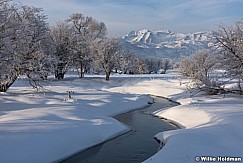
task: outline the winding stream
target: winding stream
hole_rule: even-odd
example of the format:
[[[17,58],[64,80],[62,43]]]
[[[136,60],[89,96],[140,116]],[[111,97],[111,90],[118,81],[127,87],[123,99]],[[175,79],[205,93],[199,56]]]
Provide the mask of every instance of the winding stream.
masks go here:
[[[156,133],[163,131],[172,130],[178,128],[176,126],[164,120],[158,118],[151,115],[151,113],[162,108],[176,106],[177,104],[166,99],[158,97],[153,97],[155,102],[147,107],[116,116],[115,118],[126,125],[131,128],[131,131],[123,135],[102,144],[91,148],[84,151],[74,156],[62,161],[62,163],[139,163],[145,160],[156,153],[158,149],[159,145],[153,138]]]

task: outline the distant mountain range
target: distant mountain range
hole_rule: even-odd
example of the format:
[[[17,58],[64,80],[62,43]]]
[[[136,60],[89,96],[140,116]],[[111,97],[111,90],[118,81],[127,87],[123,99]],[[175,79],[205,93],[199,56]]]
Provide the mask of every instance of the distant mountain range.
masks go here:
[[[145,56],[149,56],[163,58],[178,59],[184,56],[190,55],[196,51],[204,48],[208,49],[212,47],[217,42],[213,38],[213,32],[199,32],[186,34],[180,33],[175,33],[168,30],[159,30],[155,31],[145,30],[138,31],[133,31],[128,34],[122,38],[124,46],[130,51],[136,55]]]

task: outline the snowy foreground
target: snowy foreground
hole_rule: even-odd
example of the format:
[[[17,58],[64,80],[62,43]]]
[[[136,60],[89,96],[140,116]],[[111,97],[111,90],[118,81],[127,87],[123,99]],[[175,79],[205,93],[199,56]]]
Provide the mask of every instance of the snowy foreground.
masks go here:
[[[151,99],[147,94],[159,95],[167,97],[181,103],[182,105],[164,110],[159,111],[154,114],[177,122],[186,127],[185,129],[170,131],[156,134],[156,137],[165,143],[165,146],[155,155],[145,161],[146,163],[155,162],[195,162],[196,156],[200,157],[196,159],[204,159],[200,156],[210,156],[215,159],[219,156],[223,157],[243,157],[242,146],[243,148],[243,132],[241,124],[243,124],[243,102],[241,96],[226,95],[224,99],[223,96],[203,96],[190,98],[184,86],[180,86],[177,75],[173,73],[169,73],[168,75],[112,76],[111,81],[107,82],[98,76],[89,76],[81,80],[77,79],[69,78],[62,81],[52,81],[44,84],[46,85],[39,93],[32,90],[24,78],[20,78],[8,92],[0,94],[0,162],[53,162],[69,156],[79,151],[112,138],[120,134],[128,131],[128,128],[111,117],[115,115],[145,106]],[[67,91],[73,91],[72,99],[68,99]]]

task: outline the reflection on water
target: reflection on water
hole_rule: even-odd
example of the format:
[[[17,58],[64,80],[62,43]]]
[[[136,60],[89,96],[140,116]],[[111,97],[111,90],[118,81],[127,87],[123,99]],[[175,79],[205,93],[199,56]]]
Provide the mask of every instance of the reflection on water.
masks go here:
[[[151,115],[150,113],[163,108],[175,106],[176,104],[167,100],[162,98],[154,97],[155,103],[145,108],[116,116],[115,118],[121,122],[125,124],[131,128],[131,132],[125,134],[103,144],[96,146],[78,154],[62,162],[65,163],[137,163],[141,162],[145,160],[157,152],[158,147],[158,143],[153,139],[154,135],[162,131],[177,129],[175,126],[165,121]]]

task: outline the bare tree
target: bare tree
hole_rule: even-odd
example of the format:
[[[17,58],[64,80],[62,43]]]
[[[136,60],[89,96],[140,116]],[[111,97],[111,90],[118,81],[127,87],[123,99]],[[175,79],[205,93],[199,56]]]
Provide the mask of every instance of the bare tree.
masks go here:
[[[163,69],[163,71],[161,71],[161,74],[165,74],[168,69],[172,67],[171,64],[171,60],[169,59],[162,59],[150,57],[151,58],[146,58],[144,62],[145,62],[146,65],[149,72],[149,73],[153,72],[156,73],[160,70]]]
[[[151,57],[147,58],[144,60],[144,61],[146,65],[149,72],[150,73],[155,72],[153,73],[157,73],[158,72],[160,68],[161,60],[157,58]]]
[[[19,75],[26,74],[31,74],[36,73],[36,75],[41,76],[45,70],[44,67],[47,67],[48,63],[46,55],[49,55],[45,49],[48,44],[44,44],[50,39],[49,30],[48,26],[46,22],[46,16],[41,13],[41,9],[33,7],[12,5],[7,1],[1,1],[0,12],[0,27],[1,25],[0,32],[0,67],[3,68],[4,67],[0,73],[0,91],[5,92],[12,85]]]
[[[132,66],[129,73],[132,74],[142,74],[147,73],[149,72],[146,64],[144,60],[144,59],[134,56],[133,57],[132,62]]]
[[[71,15],[69,19],[66,20],[70,25],[75,34],[75,40],[74,40],[72,48],[74,49],[76,55],[74,57],[76,65],[79,65],[80,73],[80,78],[84,77],[84,75],[85,67],[89,65],[87,64],[90,63],[92,58],[91,53],[90,47],[96,39],[103,39],[106,34],[106,30],[107,30],[105,25],[103,22],[99,22],[91,17],[86,17],[80,13],[76,13]]]
[[[8,88],[12,85],[17,78],[18,74],[14,68],[14,64],[12,60],[14,59],[13,54],[14,53],[12,45],[15,39],[16,38],[12,37],[15,33],[17,29],[15,25],[19,26],[18,25],[18,23],[13,20],[15,15],[14,12],[15,10],[11,4],[7,1],[0,0],[0,5],[0,66],[1,70],[0,75],[0,91],[2,92],[6,92]]]
[[[22,32],[23,35],[18,35],[18,48],[16,49],[21,56],[22,62],[20,67],[29,78],[30,82],[34,81],[33,87],[37,89],[36,80],[40,81],[46,79],[49,74],[53,69],[52,64],[53,55],[51,39],[48,25],[46,22],[46,15],[42,14],[42,9],[36,8],[35,7],[21,6],[21,10],[17,13],[20,18],[20,21],[22,24],[21,28],[23,29]]]
[[[58,79],[63,79],[66,72],[70,69],[73,64],[73,61],[74,53],[72,50],[72,46],[73,46],[72,42],[74,41],[75,37],[73,32],[70,26],[65,22],[59,22],[58,24],[51,29],[51,34],[56,48],[55,55],[57,59],[57,61],[55,64],[55,77]]]
[[[165,59],[161,61],[160,64],[160,68],[164,70],[160,72],[162,73],[160,74],[165,74],[167,70],[171,68],[172,66],[172,61],[169,59]]]
[[[98,65],[103,68],[104,72],[105,70],[106,78],[104,78],[108,81],[110,79],[110,75],[117,62],[119,46],[118,39],[116,38],[104,38],[104,39],[97,42],[96,43],[94,47],[95,57],[95,61],[97,64]]]
[[[135,55],[129,51],[122,49],[122,45],[120,43],[119,48],[120,46],[119,51],[117,58],[117,69],[121,70],[122,73],[127,74],[139,74],[148,73],[148,69],[144,59]]]
[[[218,47],[221,51],[221,61],[224,66],[229,77],[234,77],[232,78],[238,79],[238,88],[241,93],[242,91],[241,85],[241,81],[243,78],[243,28],[243,20],[241,20],[237,22],[232,26],[226,26],[222,24],[219,26],[219,30],[216,34],[216,38],[219,42]]]
[[[134,56],[128,51],[123,51],[125,50],[121,51],[120,51],[118,58],[118,67],[120,71],[124,74],[126,74],[130,71],[128,70],[131,70],[133,66],[132,60],[133,62]]]
[[[215,72],[218,64],[217,54],[211,51],[207,50],[199,50],[199,51],[195,53],[191,56],[185,58],[181,60],[180,66],[180,70],[182,74],[188,77],[192,80],[193,84],[190,83],[187,88],[194,94],[198,92],[203,91],[207,93],[208,94],[215,94],[224,92],[223,86],[224,84],[223,82],[219,81],[219,77],[217,73],[215,76]]]

